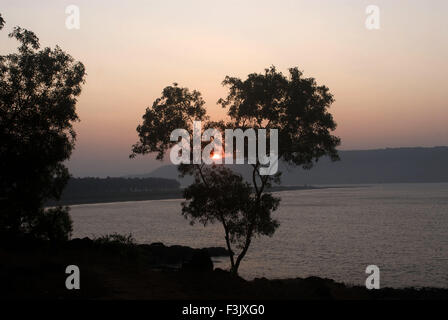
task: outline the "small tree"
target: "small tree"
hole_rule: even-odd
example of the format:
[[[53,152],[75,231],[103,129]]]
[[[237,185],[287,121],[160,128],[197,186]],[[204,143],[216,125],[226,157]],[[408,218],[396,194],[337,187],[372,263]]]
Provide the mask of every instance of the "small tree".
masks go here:
[[[81,86],[84,82],[85,70],[83,64],[76,61],[58,47],[40,49],[39,40],[33,32],[17,27],[8,36],[21,42],[17,52],[0,56],[0,221],[0,234],[13,236],[25,233],[30,233],[38,237],[61,239],[68,237],[71,231],[71,221],[68,215],[68,208],[60,208],[49,210],[43,208],[47,199],[58,199],[69,177],[69,173],[63,162],[69,158],[74,147],[75,135],[72,124],[78,117],[75,110],[76,98],[81,93]],[[0,18],[0,27],[4,25],[4,20]]]
[[[334,100],[327,87],[317,85],[314,78],[303,78],[298,68],[290,68],[288,78],[271,66],[262,74],[250,74],[245,81],[238,78],[226,77],[222,84],[230,88],[227,97],[217,102],[227,109],[230,121],[208,122],[205,127],[241,129],[278,129],[278,159],[290,164],[310,169],[320,157],[327,155],[333,160],[338,160],[337,147],[340,143],[340,139],[330,134],[337,126],[328,110]],[[276,210],[280,200],[272,196],[267,190],[272,184],[280,182],[280,172],[274,175],[262,175],[260,171],[261,163],[257,161],[252,167],[252,178],[250,184],[221,165],[209,167],[203,164],[179,165],[181,175],[189,174],[195,177],[193,185],[186,189],[184,195],[188,201],[183,203],[183,214],[193,222],[198,221],[205,224],[220,221],[224,228],[226,243],[231,253],[231,271],[236,273],[251,244],[253,237],[257,235],[272,235],[278,226],[278,222],[271,218],[271,213]],[[200,93],[175,86],[164,88],[162,97],[156,100],[151,108],[147,108],[142,124],[138,126],[139,142],[133,146],[133,155],[157,152],[157,158],[162,160],[167,150],[177,143],[169,140],[171,131],[178,128],[186,128],[191,134],[192,120],[208,120]],[[231,249],[232,243],[241,249],[234,258],[235,253]],[[235,154],[235,150],[225,150],[225,154]]]
[[[279,223],[271,217],[271,212],[275,211],[279,203],[279,199],[266,192],[259,200],[253,192],[252,186],[239,175],[234,173],[225,166],[212,166],[198,167],[194,183],[184,190],[184,197],[188,200],[182,203],[182,214],[193,223],[197,221],[205,225],[218,221],[223,226],[226,244],[229,254],[231,271],[237,273],[241,261],[244,256],[243,252],[247,246],[248,237],[247,236],[249,229],[253,228],[252,235],[272,236]],[[235,259],[235,247],[240,250]]]

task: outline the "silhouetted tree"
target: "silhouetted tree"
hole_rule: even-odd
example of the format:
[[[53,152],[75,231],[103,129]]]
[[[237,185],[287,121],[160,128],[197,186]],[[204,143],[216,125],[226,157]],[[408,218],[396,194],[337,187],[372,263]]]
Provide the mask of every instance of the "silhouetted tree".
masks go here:
[[[2,17],[1,12],[0,15],[0,31],[2,29],[5,23],[5,21]]]
[[[206,111],[203,107],[205,103],[200,93],[195,90],[191,92],[186,88],[179,88],[176,82],[173,86],[169,86],[163,89],[162,96],[154,101],[151,108],[146,108],[146,112],[143,116],[143,123],[137,127],[140,141],[132,146],[132,150],[131,159],[138,154],[157,153],[157,159],[162,160],[167,152],[176,142],[170,141],[170,135],[173,130],[179,128],[185,129],[192,133],[194,120],[207,120]]]
[[[259,200],[252,188],[251,184],[247,182],[240,176],[224,166],[214,166],[200,166],[195,170],[196,178],[194,183],[184,190],[184,195],[187,201],[182,203],[182,214],[193,223],[200,222],[205,226],[209,223],[220,222],[224,229],[226,245],[229,252],[231,270],[236,273],[244,255],[239,254],[235,260],[234,246],[242,251],[246,246],[248,229],[252,227],[252,235],[272,236],[279,223],[271,217],[271,213],[277,209],[280,200],[267,193],[263,194]]]
[[[327,87],[317,85],[314,78],[304,78],[298,68],[290,68],[288,78],[271,66],[261,74],[254,73],[249,75],[246,80],[227,76],[222,83],[230,89],[227,97],[217,101],[224,108],[228,108],[229,121],[207,122],[204,129],[213,127],[222,129],[267,129],[267,145],[269,145],[269,129],[278,129],[278,159],[309,170],[321,156],[327,155],[333,160],[338,160],[337,147],[341,140],[330,133],[337,127],[328,109],[334,100]],[[210,167],[203,164],[183,164],[178,167],[182,175],[189,174],[195,176],[195,182],[183,193],[187,200],[183,205],[183,214],[194,222],[199,221],[205,225],[210,222],[219,221],[223,224],[228,248],[234,243],[240,248],[240,253],[234,253],[230,256],[232,272],[236,273],[251,244],[253,237],[257,235],[272,235],[278,226],[277,221],[271,218],[271,213],[276,210],[280,200],[266,191],[272,184],[280,182],[280,172],[273,175],[264,175],[260,173],[261,164],[257,161],[252,167],[252,180],[250,184],[243,182],[239,175],[229,172],[220,165]],[[187,88],[179,88],[176,84],[163,90],[162,97],[156,100],[151,108],[147,108],[142,124],[138,126],[139,142],[133,146],[133,155],[157,152],[157,158],[162,159],[167,150],[177,143],[169,140],[171,131],[178,128],[187,129],[191,135],[192,120],[208,120],[200,93],[194,91],[192,95]],[[225,154],[235,154],[237,150],[225,150]],[[238,192],[230,192],[233,188]]]
[[[40,49],[39,40],[33,32],[17,27],[8,36],[21,42],[17,52],[0,56],[0,209],[0,234],[5,235],[15,235],[29,233],[37,237],[66,239],[71,231],[71,222],[67,208],[61,207],[49,210],[42,208],[47,199],[58,199],[69,177],[68,169],[62,163],[68,159],[74,147],[75,134],[71,123],[79,119],[75,111],[76,97],[81,93],[81,85],[84,81],[85,71],[83,64],[76,61],[58,47]]]

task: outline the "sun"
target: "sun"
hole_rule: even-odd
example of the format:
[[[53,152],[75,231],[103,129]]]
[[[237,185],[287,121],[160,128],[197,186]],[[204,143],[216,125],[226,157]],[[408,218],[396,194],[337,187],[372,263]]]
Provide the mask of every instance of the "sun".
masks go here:
[[[216,160],[218,160],[222,158],[220,154],[218,153],[214,153],[211,158],[211,159]]]

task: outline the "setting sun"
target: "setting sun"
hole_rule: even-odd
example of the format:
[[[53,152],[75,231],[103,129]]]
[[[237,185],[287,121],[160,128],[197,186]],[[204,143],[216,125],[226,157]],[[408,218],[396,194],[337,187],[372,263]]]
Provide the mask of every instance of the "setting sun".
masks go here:
[[[211,159],[216,160],[218,160],[222,158],[222,156],[220,154],[216,153],[214,153],[211,157]]]

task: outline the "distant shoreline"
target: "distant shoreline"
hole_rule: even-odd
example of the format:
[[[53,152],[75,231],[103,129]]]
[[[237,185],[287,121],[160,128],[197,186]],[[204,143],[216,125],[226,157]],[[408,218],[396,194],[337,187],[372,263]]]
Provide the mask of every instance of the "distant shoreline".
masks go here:
[[[83,197],[79,197],[71,199],[63,199],[59,201],[50,201],[46,203],[46,207],[63,206],[90,204],[112,203],[119,202],[147,201],[150,200],[163,200],[184,199],[182,194],[183,188],[178,189],[156,190],[153,191],[137,192],[112,193],[109,195],[99,197],[96,195]],[[383,183],[346,184],[339,184],[319,185],[315,186],[311,185],[283,186],[277,186],[269,189],[270,192],[278,192],[300,190],[332,189],[347,188],[367,188],[373,185],[381,184],[421,184],[448,183],[448,182],[387,182]]]
[[[66,206],[86,204],[112,203],[117,202],[143,201],[152,200],[182,199],[182,189],[176,189],[174,190],[163,190],[157,191],[139,192],[117,193],[112,194],[99,197],[95,195],[91,197],[84,197],[69,199],[62,199],[59,201],[52,201],[47,203],[47,206]]]
[[[61,206],[66,206],[86,204],[94,204],[107,203],[136,201],[159,200],[179,199],[183,199],[182,195],[183,189],[172,189],[170,190],[163,190],[143,192],[114,193],[107,196],[103,196],[99,197],[95,196],[70,199],[63,199],[59,201],[52,201],[47,203],[47,206],[51,207],[60,205]],[[326,186],[322,187],[318,186],[305,186],[280,186],[274,187],[269,190],[271,192],[277,192],[299,190],[308,190],[334,188],[350,188],[350,186]]]

